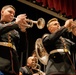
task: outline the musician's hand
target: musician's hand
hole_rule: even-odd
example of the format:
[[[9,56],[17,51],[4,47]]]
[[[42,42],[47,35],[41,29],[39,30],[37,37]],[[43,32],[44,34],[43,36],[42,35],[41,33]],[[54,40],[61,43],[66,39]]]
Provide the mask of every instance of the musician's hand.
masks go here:
[[[64,25],[66,28],[71,27],[71,23],[73,22],[73,19],[68,19],[65,23],[65,25]]]
[[[40,75],[38,73],[34,73],[36,74],[32,74],[35,75]]]
[[[75,20],[72,24],[72,28],[71,26],[72,29],[72,32],[75,37],[76,35],[76,22]]]
[[[26,21],[26,16],[27,18],[26,14],[21,14],[17,16],[15,23],[18,24],[19,27],[22,32],[25,32],[26,30],[26,25],[28,25],[28,23]]]
[[[22,72],[19,72],[19,75],[23,75]]]

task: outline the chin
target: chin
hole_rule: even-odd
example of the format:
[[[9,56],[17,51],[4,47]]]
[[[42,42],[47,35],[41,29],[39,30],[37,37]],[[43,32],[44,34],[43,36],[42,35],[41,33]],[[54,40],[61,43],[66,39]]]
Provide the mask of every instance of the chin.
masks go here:
[[[13,19],[8,19],[8,23],[9,22],[13,21]]]

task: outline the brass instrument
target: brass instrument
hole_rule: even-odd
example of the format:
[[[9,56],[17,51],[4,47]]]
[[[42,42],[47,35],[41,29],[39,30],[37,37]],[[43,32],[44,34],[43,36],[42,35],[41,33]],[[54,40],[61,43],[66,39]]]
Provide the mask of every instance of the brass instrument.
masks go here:
[[[72,32],[73,29],[76,28],[76,20],[72,21],[74,22],[71,22],[70,26],[68,27],[68,31],[71,32]]]
[[[32,65],[32,69],[41,69],[41,66],[37,63],[35,63]]]
[[[32,56],[33,57],[35,58],[35,61],[32,66],[32,73],[34,74],[41,75],[45,75],[45,72],[41,71],[41,66],[38,62],[38,58],[35,50],[34,49]]]
[[[38,38],[35,43],[35,48],[37,56],[39,60],[42,64],[47,65],[47,63],[49,55],[45,49],[42,43],[42,38]]]
[[[37,25],[38,29],[43,29],[45,25],[45,20],[42,18],[40,18],[36,21],[30,19],[26,19],[26,20],[28,23],[29,24],[25,27],[29,28],[32,28],[34,24]],[[14,19],[16,19],[15,16]]]
[[[36,73],[40,75],[44,75],[45,74],[42,70],[41,72],[41,66],[37,63],[39,62],[33,64],[35,65],[32,65],[32,73],[35,74]]]

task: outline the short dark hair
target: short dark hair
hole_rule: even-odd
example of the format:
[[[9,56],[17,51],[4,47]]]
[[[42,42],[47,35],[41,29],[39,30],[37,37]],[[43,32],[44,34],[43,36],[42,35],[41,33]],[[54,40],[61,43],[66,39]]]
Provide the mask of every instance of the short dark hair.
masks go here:
[[[50,19],[47,23],[47,27],[49,26],[49,22],[50,23],[53,21],[58,21],[58,19],[57,18],[54,18]]]
[[[12,5],[6,5],[2,7],[1,11],[7,9],[8,8],[12,8],[16,11],[15,7]]]

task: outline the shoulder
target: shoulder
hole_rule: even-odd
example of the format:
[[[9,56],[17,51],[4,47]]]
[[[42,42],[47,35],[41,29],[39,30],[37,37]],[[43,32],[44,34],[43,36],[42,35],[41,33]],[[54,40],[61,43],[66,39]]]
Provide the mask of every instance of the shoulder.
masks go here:
[[[4,26],[3,25],[0,21],[0,27]]]
[[[24,67],[20,67],[19,71],[25,71],[26,69],[25,65]]]
[[[43,35],[42,38],[43,39],[50,35],[50,34],[47,33]]]

